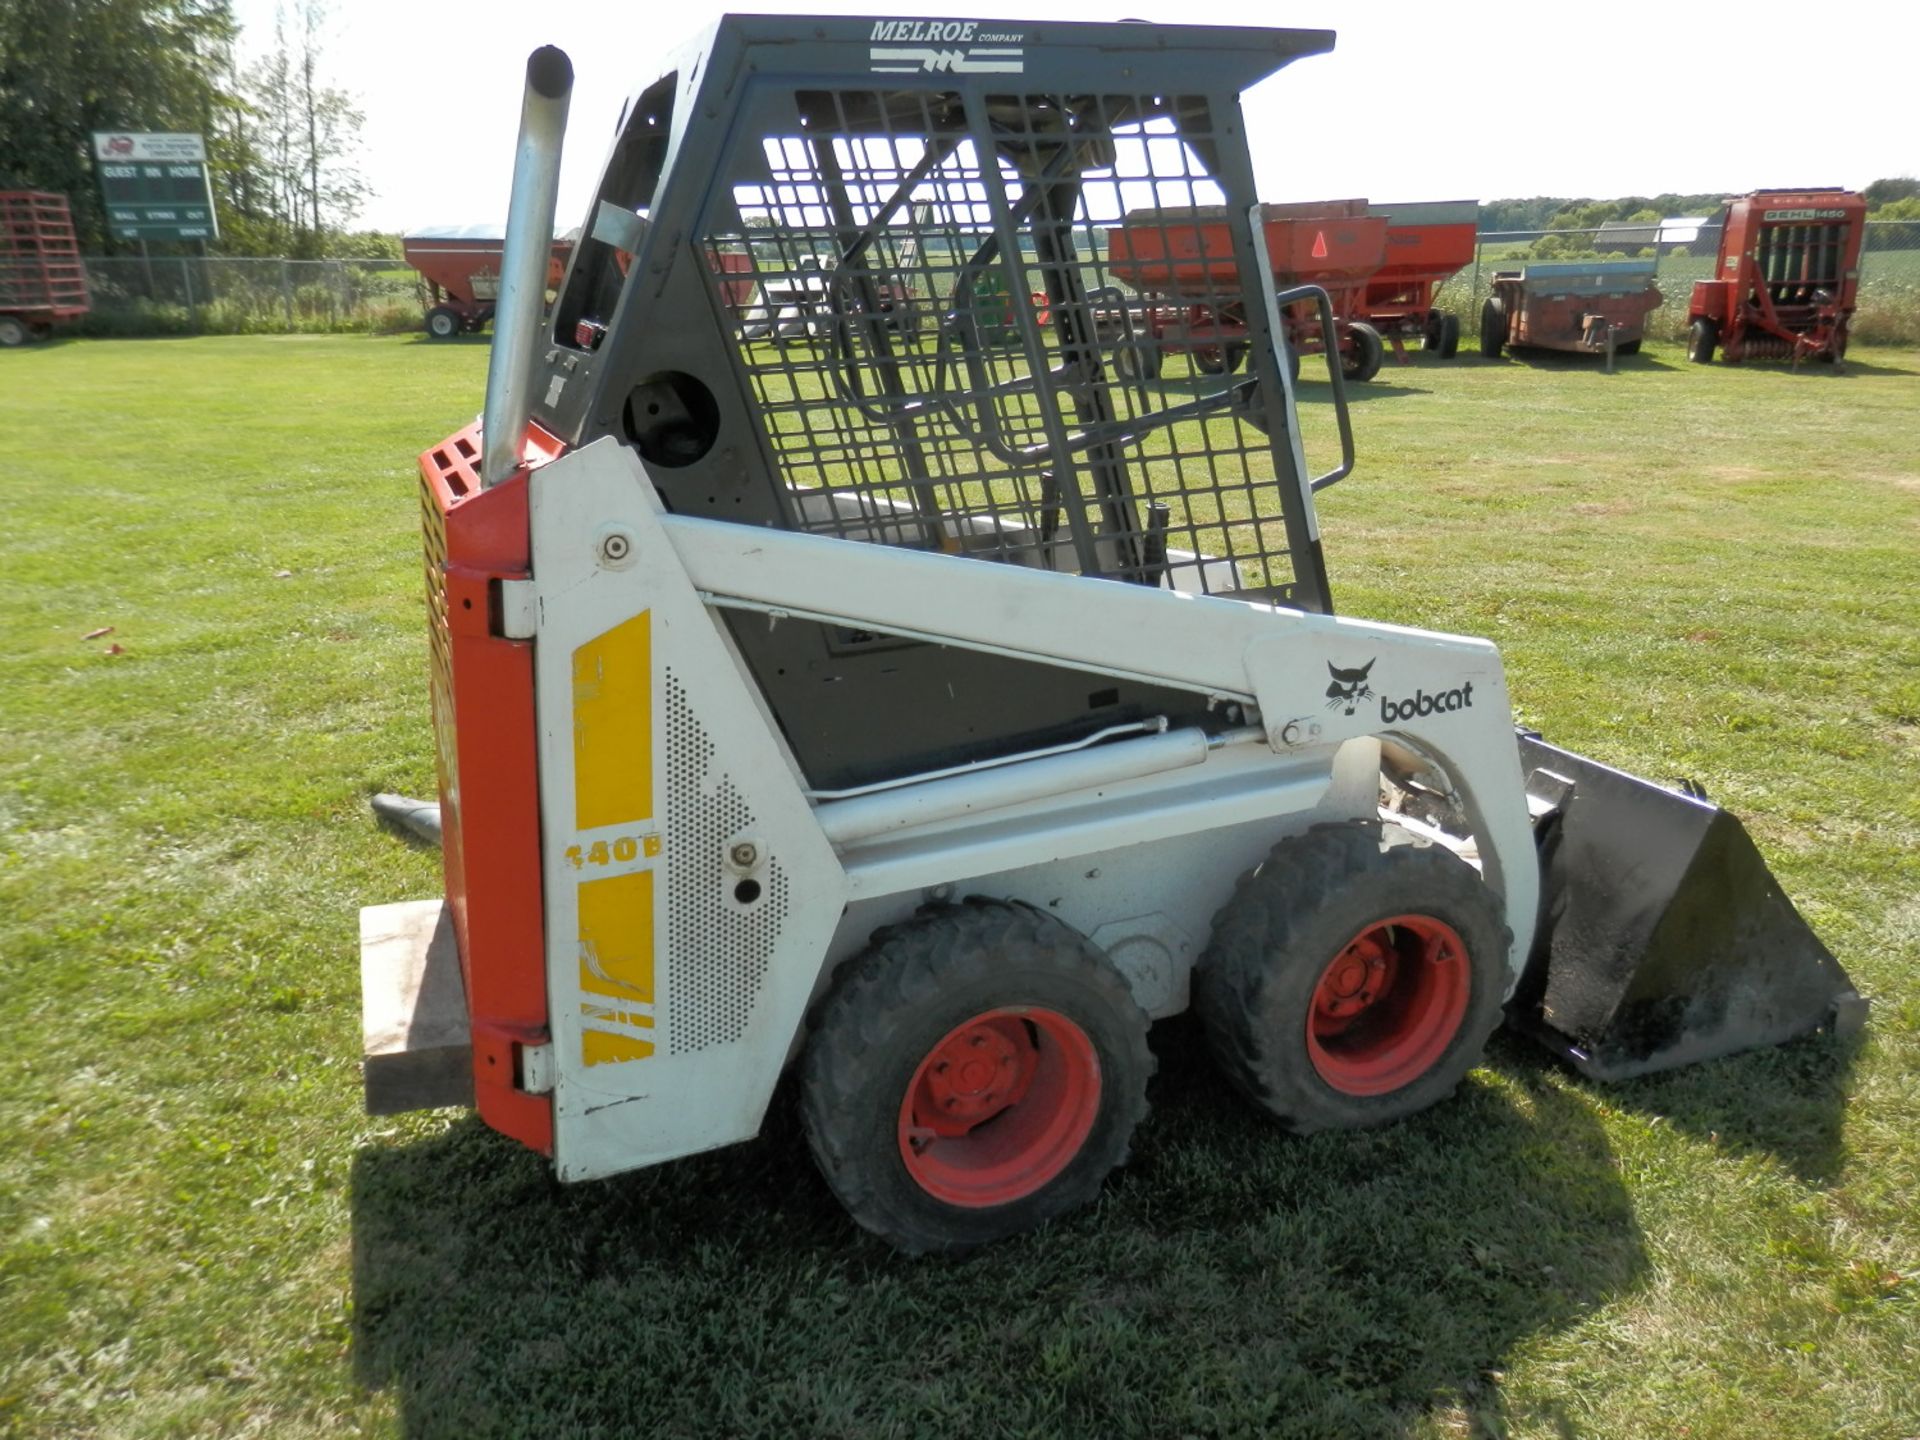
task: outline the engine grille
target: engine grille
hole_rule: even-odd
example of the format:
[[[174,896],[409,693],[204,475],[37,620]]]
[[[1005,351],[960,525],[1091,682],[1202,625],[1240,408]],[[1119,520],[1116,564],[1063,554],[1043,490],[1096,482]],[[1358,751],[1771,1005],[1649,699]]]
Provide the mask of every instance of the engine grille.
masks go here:
[[[723,860],[728,842],[751,833],[755,817],[725,770],[715,771],[715,745],[690,705],[683,686],[670,669],[666,671],[668,884],[667,1047],[669,1053],[690,1053],[739,1040],[749,1024],[790,904],[790,881],[776,856],[768,858],[762,892],[750,905],[736,902]]]

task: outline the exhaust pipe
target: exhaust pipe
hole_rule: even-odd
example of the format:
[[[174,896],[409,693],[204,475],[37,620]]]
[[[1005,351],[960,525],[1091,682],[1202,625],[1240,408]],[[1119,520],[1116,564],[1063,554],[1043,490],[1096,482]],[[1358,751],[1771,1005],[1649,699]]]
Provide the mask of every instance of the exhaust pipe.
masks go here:
[[[513,176],[483,416],[482,485],[492,487],[518,470],[531,406],[530,383],[539,340],[553,236],[561,156],[573,82],[573,68],[565,52],[546,45],[529,55],[521,123]]]

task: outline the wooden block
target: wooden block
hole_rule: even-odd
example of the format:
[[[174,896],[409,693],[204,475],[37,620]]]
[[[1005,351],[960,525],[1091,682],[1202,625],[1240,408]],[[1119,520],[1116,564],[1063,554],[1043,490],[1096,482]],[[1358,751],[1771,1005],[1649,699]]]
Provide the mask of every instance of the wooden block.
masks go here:
[[[450,914],[439,898],[365,907],[360,912],[365,1109],[370,1116],[473,1104],[471,1041],[466,1002]]]

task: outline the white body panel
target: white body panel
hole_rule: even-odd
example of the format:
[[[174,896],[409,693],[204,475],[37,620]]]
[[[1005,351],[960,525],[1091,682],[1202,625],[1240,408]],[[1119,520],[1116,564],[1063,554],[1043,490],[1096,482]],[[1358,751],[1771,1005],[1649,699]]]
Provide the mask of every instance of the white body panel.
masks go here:
[[[605,440],[534,472],[530,483],[549,999],[552,1011],[556,1165],[563,1179],[600,1175],[750,1137],[800,1033],[807,1003],[875,930],[933,898],[977,894],[1028,901],[1058,915],[1107,950],[1155,1017],[1185,1008],[1190,969],[1234,880],[1280,839],[1321,821],[1377,812],[1381,736],[1428,758],[1464,806],[1485,878],[1507,907],[1512,984],[1531,945],[1539,883],[1504,678],[1495,647],[1482,641],[915,551],[665,515],[634,453]],[[1205,749],[1176,731],[851,799],[812,799],[715,611],[720,607],[823,620],[1191,690],[1235,707],[1266,739]],[[644,756],[659,812],[592,827],[575,762],[606,775],[598,681],[580,667],[638,624],[648,633]],[[596,881],[645,872],[651,886],[644,984],[610,1004],[641,962],[599,963],[605,904],[579,898]],[[1330,698],[1330,668],[1367,675]],[[628,856],[578,864],[598,840]],[[758,891],[743,903],[731,888],[745,879]]]

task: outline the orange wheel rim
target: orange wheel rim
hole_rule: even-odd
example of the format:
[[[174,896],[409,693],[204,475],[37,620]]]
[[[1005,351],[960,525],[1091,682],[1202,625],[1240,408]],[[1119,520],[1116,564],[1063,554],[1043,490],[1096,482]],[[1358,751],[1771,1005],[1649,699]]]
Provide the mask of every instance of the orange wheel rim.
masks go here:
[[[1357,1096],[1377,1096],[1399,1090],[1427,1073],[1447,1051],[1464,1020],[1472,993],[1467,949],[1456,930],[1431,916],[1403,915],[1373,923],[1350,940],[1325,967],[1314,988],[1306,1026],[1307,1049],[1319,1077],[1336,1091]]]
[[[928,1194],[953,1206],[983,1208],[1007,1204],[1035,1193],[1058,1176],[1081,1150],[1097,1117],[1101,1091],[1100,1067],[1092,1042],[1079,1025],[1052,1010],[1017,1007],[983,1012],[951,1030],[923,1057],[909,1084],[898,1116],[898,1145],[909,1176]]]

